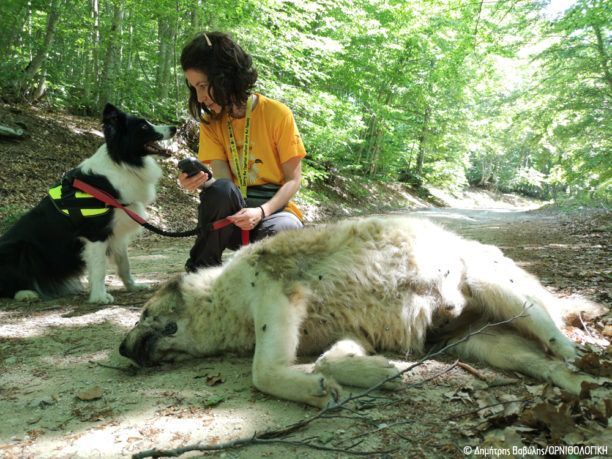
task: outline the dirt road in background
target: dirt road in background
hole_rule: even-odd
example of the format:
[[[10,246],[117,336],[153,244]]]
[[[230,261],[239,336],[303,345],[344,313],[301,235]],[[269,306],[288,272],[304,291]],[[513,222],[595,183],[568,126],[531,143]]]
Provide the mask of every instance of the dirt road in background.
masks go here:
[[[107,307],[86,305],[84,296],[22,305],[13,301],[0,301],[0,411],[4,420],[0,425],[0,457],[123,457],[155,447],[173,448],[196,442],[216,444],[289,424],[317,413],[315,409],[271,398],[251,388],[250,359],[231,356],[141,370],[135,369],[116,351],[123,336],[138,318],[139,310],[151,293],[123,293],[115,275],[108,277],[116,303]],[[349,451],[398,450],[389,457],[465,457],[461,448],[490,437],[476,427],[483,422],[472,410],[491,401],[513,396],[517,401],[532,397],[536,383],[474,365],[476,374],[458,366],[419,387],[410,386],[399,392],[369,399],[353,412],[319,420],[289,437],[346,452],[328,452],[284,444],[262,445],[224,452],[224,457],[346,457]],[[611,219],[608,214],[593,212],[563,218],[557,213],[439,209],[412,212],[418,216],[425,216],[469,238],[497,245],[561,296],[609,304]],[[181,272],[191,241],[145,237],[130,249],[135,278],[152,287]],[[586,328],[577,323],[566,331],[575,339],[601,343],[610,338],[610,318],[587,323]],[[427,362],[404,376],[407,383],[422,381],[447,370],[452,362],[447,359]],[[405,356],[390,356],[406,365]]]

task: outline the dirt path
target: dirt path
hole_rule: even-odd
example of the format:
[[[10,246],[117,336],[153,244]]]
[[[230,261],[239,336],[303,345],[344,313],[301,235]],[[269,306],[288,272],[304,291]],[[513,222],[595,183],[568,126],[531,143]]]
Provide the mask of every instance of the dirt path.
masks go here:
[[[610,306],[610,281],[612,277],[610,258],[611,251],[612,215],[602,211],[584,210],[568,215],[552,211],[531,211],[503,209],[464,209],[432,208],[411,212],[412,214],[426,217],[466,237],[497,246],[531,273],[537,275],[544,284],[562,296],[578,295]]]
[[[109,277],[117,304],[106,307],[85,305],[83,297],[24,305],[11,301],[0,301],[0,411],[4,422],[0,423],[0,457],[124,457],[153,447],[172,448],[200,441],[213,444],[251,435],[256,431],[283,426],[317,413],[314,409],[270,398],[251,388],[250,360],[231,356],[134,372],[116,350],[125,331],[134,323],[149,292],[134,294],[122,292],[115,276]],[[346,417],[323,418],[290,438],[307,438],[325,447],[343,449],[363,440],[355,449],[368,451],[400,448],[389,457],[465,457],[461,448],[490,438],[475,426],[484,424],[477,415],[461,415],[500,397],[515,397],[518,401],[533,394],[534,383],[479,367],[478,376],[458,367],[424,384],[426,388],[412,387],[371,400]],[[497,245],[564,298],[571,295],[609,305],[610,247],[611,217],[602,213],[562,219],[558,214],[447,209],[416,211],[468,237]],[[152,286],[180,272],[191,241],[162,240],[148,236],[131,249],[134,277]],[[263,445],[225,452],[225,457],[345,457],[346,453],[332,453],[288,445]],[[600,340],[611,332],[608,319],[589,324],[586,331],[573,326],[568,330],[576,340]],[[449,369],[450,359],[442,359],[425,364],[404,377],[412,384]],[[602,433],[595,428],[590,439]]]

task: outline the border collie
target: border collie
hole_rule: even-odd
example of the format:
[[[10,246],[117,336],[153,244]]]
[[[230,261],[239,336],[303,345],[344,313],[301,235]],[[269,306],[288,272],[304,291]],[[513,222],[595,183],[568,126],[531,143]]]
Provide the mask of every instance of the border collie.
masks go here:
[[[85,160],[76,168],[66,174],[56,191],[72,196],[72,201],[64,195],[53,197],[51,192],[35,207],[18,220],[0,239],[0,296],[24,301],[57,297],[82,291],[80,276],[86,271],[89,278],[89,302],[107,304],[114,300],[105,287],[106,260],[107,254],[114,258],[120,278],[128,290],[139,288],[131,277],[126,248],[141,227],[122,210],[106,206],[88,195],[69,189],[74,177],[101,189],[138,214],[144,217],[146,206],[155,201],[156,185],[162,174],[161,169],[151,155],[169,155],[155,142],[173,137],[177,128],[170,126],[156,126],[143,119],[126,114],[109,103],[103,110],[103,130],[106,143],[100,147],[94,155]],[[76,198],[82,198],[97,210],[87,212],[77,207]]]

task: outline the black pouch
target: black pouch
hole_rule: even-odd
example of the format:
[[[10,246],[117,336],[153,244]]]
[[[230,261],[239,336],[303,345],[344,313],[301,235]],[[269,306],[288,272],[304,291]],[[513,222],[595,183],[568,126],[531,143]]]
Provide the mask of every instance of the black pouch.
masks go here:
[[[247,188],[247,192],[246,203],[247,207],[257,207],[262,205],[273,197],[280,188],[280,185],[270,184],[265,184],[261,185],[251,186]]]

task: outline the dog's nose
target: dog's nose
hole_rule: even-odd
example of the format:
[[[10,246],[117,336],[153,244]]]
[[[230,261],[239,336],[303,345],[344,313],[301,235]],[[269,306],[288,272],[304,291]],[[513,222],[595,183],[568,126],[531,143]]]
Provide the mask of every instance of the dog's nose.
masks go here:
[[[120,345],[119,350],[120,355],[124,356],[129,358],[130,357],[127,346],[124,339],[124,341],[122,341]]]

